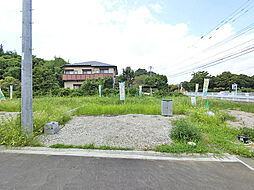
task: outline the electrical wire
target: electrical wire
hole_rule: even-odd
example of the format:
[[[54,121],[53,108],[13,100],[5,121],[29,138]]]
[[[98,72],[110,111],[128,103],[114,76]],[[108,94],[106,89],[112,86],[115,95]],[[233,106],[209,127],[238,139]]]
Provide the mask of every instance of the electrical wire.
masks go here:
[[[197,67],[183,71],[173,75],[169,75],[169,77],[173,78],[174,77],[178,77],[182,75],[184,75],[190,73],[194,70],[198,69],[202,69],[214,66],[233,59],[250,53],[254,51],[254,43],[253,46],[245,48],[246,49],[237,52],[233,54],[230,54],[221,58],[217,59],[216,60],[211,62],[205,63]]]

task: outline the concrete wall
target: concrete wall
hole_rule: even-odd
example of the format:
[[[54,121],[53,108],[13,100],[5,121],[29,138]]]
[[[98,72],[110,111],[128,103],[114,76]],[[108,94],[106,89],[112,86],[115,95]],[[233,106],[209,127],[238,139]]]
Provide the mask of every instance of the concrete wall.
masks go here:
[[[81,81],[77,82],[73,81],[67,81],[65,82],[64,83],[64,88],[68,88],[73,89],[73,85],[76,84],[80,84],[81,85],[84,83]]]

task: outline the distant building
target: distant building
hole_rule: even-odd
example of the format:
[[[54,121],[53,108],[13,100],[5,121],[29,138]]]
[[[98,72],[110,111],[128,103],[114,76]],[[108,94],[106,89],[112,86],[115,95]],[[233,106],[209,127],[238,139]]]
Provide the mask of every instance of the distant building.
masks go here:
[[[117,73],[118,75],[117,66],[99,62],[95,61],[92,61],[88,62],[84,62],[80,63],[68,64],[63,66],[64,73],[62,77],[62,79],[64,82],[64,88],[77,89],[79,89],[85,80],[89,78],[90,79],[96,78],[96,79],[100,77],[102,78],[107,77],[112,77],[114,80]]]

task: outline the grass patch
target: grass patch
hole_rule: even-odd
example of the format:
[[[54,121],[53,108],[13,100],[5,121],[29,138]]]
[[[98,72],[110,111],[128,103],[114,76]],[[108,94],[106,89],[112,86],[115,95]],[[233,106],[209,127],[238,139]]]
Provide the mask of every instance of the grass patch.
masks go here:
[[[70,148],[85,149],[91,149],[106,150],[125,150],[125,151],[129,150],[133,150],[133,148],[125,147],[117,147],[103,146],[99,146],[97,147],[93,145],[95,144],[83,145],[84,146],[80,145],[76,146],[77,145],[68,145],[60,144],[57,144],[49,146],[51,148]]]
[[[198,153],[203,154],[211,152],[211,150],[203,143],[199,142],[195,147],[193,146],[188,145],[187,142],[179,142],[175,141],[172,145],[165,145],[159,146],[154,149],[154,151],[168,153],[178,153],[176,154],[183,153]],[[218,153],[220,152],[214,151],[212,152],[216,153]]]
[[[172,123],[176,126],[172,130],[171,135],[174,141],[173,145],[165,145],[157,147],[155,151],[167,152],[172,153],[184,153],[182,152],[191,153],[205,153],[209,152],[214,153],[227,153],[239,155],[245,157],[254,157],[254,152],[252,152],[250,148],[246,147],[242,143],[238,141],[237,136],[239,134],[239,130],[229,126],[225,122],[225,117],[219,112],[215,112],[215,116],[210,116],[207,114],[205,109],[193,109],[191,115],[187,118],[177,120]],[[201,136],[197,142],[196,137],[191,134],[196,130],[193,126],[199,129]],[[197,147],[192,147],[186,143],[191,140],[197,143]]]
[[[200,129],[195,126],[196,125],[183,118],[180,118],[180,119],[173,121],[172,124],[175,125],[171,130],[171,132],[170,136],[173,140],[178,141],[182,141],[186,142],[191,141],[196,142],[200,141],[201,137],[201,134]]]

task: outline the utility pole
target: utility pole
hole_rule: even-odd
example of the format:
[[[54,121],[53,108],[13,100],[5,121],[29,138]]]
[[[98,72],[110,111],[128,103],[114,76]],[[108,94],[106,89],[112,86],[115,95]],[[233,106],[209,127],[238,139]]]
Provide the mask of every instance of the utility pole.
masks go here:
[[[32,133],[33,131],[33,110],[32,103],[33,105],[32,88],[32,0],[23,0],[22,21],[22,51],[21,72],[21,100],[22,98],[21,107],[21,118],[22,132],[25,133]]]

